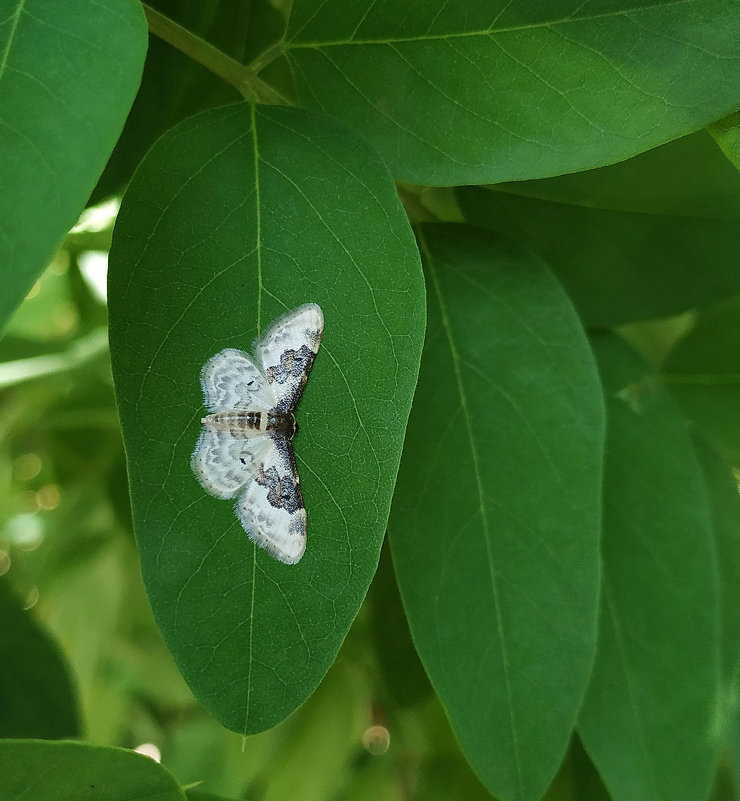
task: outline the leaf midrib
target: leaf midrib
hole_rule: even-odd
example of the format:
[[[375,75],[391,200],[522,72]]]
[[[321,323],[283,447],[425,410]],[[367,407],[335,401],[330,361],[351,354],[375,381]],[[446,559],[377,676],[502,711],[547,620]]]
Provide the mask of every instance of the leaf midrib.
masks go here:
[[[402,44],[418,42],[441,41],[481,37],[550,28],[557,26],[625,16],[642,12],[690,4],[692,0],[672,0],[668,2],[659,2],[649,5],[623,9],[616,11],[573,17],[567,17],[534,23],[507,26],[496,28],[494,23],[488,28],[478,30],[453,33],[429,34],[418,36],[405,36],[370,39],[346,39],[326,41],[299,42],[283,40],[282,45],[286,50],[297,49],[316,49],[352,45],[361,46]],[[299,35],[302,28],[292,35]]]
[[[26,0],[20,0],[14,14],[10,18],[12,22],[6,45],[3,51],[2,58],[0,62],[0,81],[6,70],[8,60],[11,48],[14,41],[20,18],[23,12]]]

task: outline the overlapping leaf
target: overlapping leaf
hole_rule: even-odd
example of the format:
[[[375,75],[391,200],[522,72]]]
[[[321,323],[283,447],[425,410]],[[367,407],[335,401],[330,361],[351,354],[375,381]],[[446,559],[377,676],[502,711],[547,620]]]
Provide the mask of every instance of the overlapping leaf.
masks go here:
[[[134,0],[65,0],[64,4],[39,0],[0,0],[0,211],[0,266],[3,288],[0,294],[0,330],[81,212],[120,133],[139,84],[147,44],[146,27],[140,4]]]
[[[418,367],[425,320],[423,283],[415,243],[387,172],[368,145],[343,125],[310,112],[241,104],[204,113],[177,126],[156,145],[138,171],[124,202],[114,236],[109,284],[113,368],[126,445],[135,525],[144,577],[156,619],[186,679],[198,697],[227,727],[252,733],[278,722],[305,700],[327,670],[363,598],[378,559]],[[199,374],[203,362],[225,346],[245,348],[280,313],[311,300],[323,308],[326,324],[323,344],[298,412],[301,430],[294,443],[308,512],[308,550],[298,566],[284,566],[250,545],[229,504],[206,495],[190,470],[189,459],[200,429],[201,405]]]
[[[410,421],[391,519],[390,534],[395,566],[414,641],[468,760],[489,789],[504,801],[538,799],[555,774],[567,746],[593,658],[598,604],[600,505],[603,410],[596,369],[578,319],[564,292],[540,261],[489,233],[466,226],[428,226],[421,228],[422,251],[429,278],[429,323],[416,399]]]
[[[407,4],[366,0],[294,0],[285,45],[302,101],[341,117],[370,137],[396,176],[419,183],[449,185],[543,177],[612,163],[697,129],[736,109],[740,88],[740,17],[737,0],[696,0],[690,3],[614,0],[605,7],[578,2],[518,3],[471,0],[427,0],[410,8]]]
[[[58,648],[49,635],[34,622],[31,612],[23,610],[4,581],[0,582],[0,615],[3,631],[0,641],[0,738],[16,737],[53,738],[69,737],[79,735],[79,724],[75,693],[71,683],[68,669]]]
[[[692,801],[707,797],[715,764],[721,723],[718,710],[720,665],[718,581],[712,529],[705,484],[682,416],[636,354],[612,334],[594,341],[607,400],[608,428],[604,483],[604,518],[602,598],[597,655],[590,687],[579,720],[579,731],[584,744],[615,801]]]
[[[672,392],[689,418],[698,425],[733,464],[740,465],[740,350],[740,298],[736,297],[710,310],[700,317],[695,325],[668,355],[662,367],[662,373]]]
[[[522,182],[498,187],[457,189],[457,195],[467,221],[511,235],[546,261],[568,292],[585,323],[600,328],[676,314],[689,309],[705,307],[740,291],[740,277],[736,255],[740,248],[740,175],[704,131],[615,165],[596,170],[539,181]]]

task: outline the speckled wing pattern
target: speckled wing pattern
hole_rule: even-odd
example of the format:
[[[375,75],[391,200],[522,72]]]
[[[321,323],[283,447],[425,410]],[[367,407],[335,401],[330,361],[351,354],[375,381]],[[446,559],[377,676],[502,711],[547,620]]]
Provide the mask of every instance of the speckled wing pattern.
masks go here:
[[[276,320],[255,343],[255,353],[277,402],[277,408],[282,412],[293,411],[300,399],[320,345],[324,323],[322,311],[316,304],[305,304]]]
[[[305,304],[279,317],[254,344],[254,358],[237,349],[225,349],[206,362],[201,373],[204,403],[210,414],[202,420],[204,426],[191,459],[192,470],[205,490],[217,498],[237,498],[235,511],[250,540],[284,563],[295,564],[301,559],[306,547],[306,513],[290,434],[267,423],[281,416],[290,420],[303,391],[319,347],[323,330],[323,315],[317,304]]]

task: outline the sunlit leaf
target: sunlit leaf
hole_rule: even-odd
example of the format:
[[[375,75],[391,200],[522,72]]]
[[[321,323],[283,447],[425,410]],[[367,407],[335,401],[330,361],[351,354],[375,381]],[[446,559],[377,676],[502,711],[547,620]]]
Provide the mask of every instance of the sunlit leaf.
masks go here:
[[[144,577],[155,616],[171,651],[196,695],[228,728],[253,733],[277,723],[307,698],[329,667],[363,598],[377,563],[418,367],[425,320],[423,283],[416,246],[387,172],[367,144],[342,125],[315,113],[242,104],[203,113],[181,124],[159,141],[141,166],[125,198],[114,235],[109,282],[111,349],[131,482],[133,514]],[[310,300],[322,306],[326,323],[323,343],[298,411],[301,430],[294,442],[308,515],[308,549],[298,566],[284,566],[250,544],[229,503],[207,496],[189,466],[202,415],[199,373],[204,362],[223,347],[249,348],[254,337],[282,312]]]

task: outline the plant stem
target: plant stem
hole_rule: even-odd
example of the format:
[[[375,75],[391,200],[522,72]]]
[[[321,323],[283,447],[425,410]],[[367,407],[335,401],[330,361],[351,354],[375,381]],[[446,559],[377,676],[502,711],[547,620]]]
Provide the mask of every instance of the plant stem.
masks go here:
[[[255,99],[267,104],[278,104],[285,105],[289,103],[281,94],[259,78],[253,71],[146,4],[142,3],[150,32],[157,36],[196,61],[232,85],[246,98]]]

